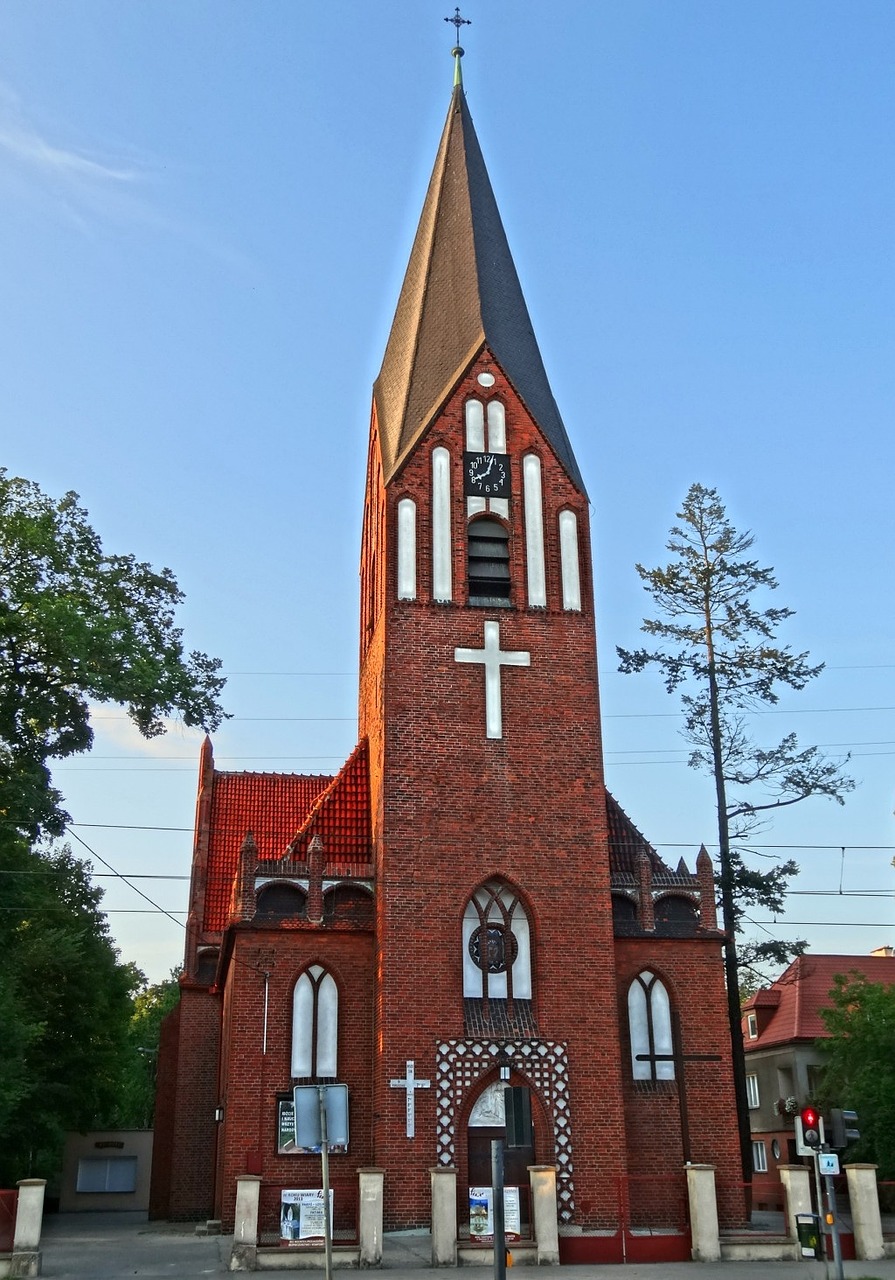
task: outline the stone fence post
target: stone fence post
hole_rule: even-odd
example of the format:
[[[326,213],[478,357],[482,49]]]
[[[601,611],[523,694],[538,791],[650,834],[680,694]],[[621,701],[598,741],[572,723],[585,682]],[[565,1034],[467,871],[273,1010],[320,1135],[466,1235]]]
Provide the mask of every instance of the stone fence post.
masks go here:
[[[688,1164],[686,1168],[692,1240],[692,1257],[694,1261],[709,1262],[719,1261],[721,1257],[719,1227],[714,1172],[714,1165]]]
[[[457,1266],[457,1171],[455,1167],[439,1166],[430,1169],[431,1189],[431,1221],[432,1267]]]
[[[41,1275],[41,1263],[40,1243],[46,1179],[26,1179],[18,1182],[18,1197],[14,1233],[13,1249],[9,1273],[10,1277],[33,1277]]]
[[[878,1260],[885,1256],[876,1174],[877,1166],[872,1164],[854,1163],[845,1165],[854,1230],[856,1258],[863,1260]]]
[[[358,1169],[359,1186],[359,1266],[363,1268],[380,1266],[382,1261],[383,1245],[383,1207],[384,1169],[371,1167]]]
[[[257,1240],[261,1177],[256,1175],[244,1174],[237,1177],[237,1189],[234,1237],[229,1264],[229,1271],[255,1271],[257,1261]]]
[[[554,1165],[528,1166],[531,1188],[533,1226],[537,1248],[537,1265],[559,1265],[558,1215],[556,1185],[556,1170]]]
[[[778,1170],[785,1195],[785,1217],[788,1237],[794,1240],[798,1240],[797,1221],[796,1214],[813,1214],[811,1191],[810,1169],[804,1165],[779,1165]]]

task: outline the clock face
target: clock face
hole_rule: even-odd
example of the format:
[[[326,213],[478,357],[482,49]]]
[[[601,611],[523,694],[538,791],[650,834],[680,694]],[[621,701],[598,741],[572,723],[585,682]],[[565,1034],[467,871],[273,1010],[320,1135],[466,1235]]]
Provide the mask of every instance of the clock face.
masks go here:
[[[508,454],[481,452],[464,452],[463,457],[464,479],[464,495],[469,496],[500,498],[508,498],[510,494],[510,469]]]

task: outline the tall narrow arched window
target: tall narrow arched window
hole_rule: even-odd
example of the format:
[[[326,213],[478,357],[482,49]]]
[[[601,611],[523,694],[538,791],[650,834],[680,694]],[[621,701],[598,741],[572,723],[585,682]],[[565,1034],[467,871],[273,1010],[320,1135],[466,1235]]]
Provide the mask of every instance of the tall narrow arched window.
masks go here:
[[[470,603],[495,604],[508,604],[510,600],[510,574],[508,536],[504,527],[496,520],[488,518],[478,518],[468,525],[468,591]]]
[[[663,983],[651,971],[642,971],[630,985],[628,993],[628,1009],[632,1062],[632,1075],[635,1080],[673,1080],[675,1076],[671,1011],[668,993]]]
[[[312,965],[301,974],[294,988],[293,1001],[291,1073],[294,1079],[334,1079],[337,1075],[338,1025],[338,988],[332,976],[321,965]]]
[[[511,889],[500,881],[490,881],[476,891],[467,904],[463,920],[463,968],[465,997],[486,999],[531,1000],[532,993],[530,925],[524,908]]]

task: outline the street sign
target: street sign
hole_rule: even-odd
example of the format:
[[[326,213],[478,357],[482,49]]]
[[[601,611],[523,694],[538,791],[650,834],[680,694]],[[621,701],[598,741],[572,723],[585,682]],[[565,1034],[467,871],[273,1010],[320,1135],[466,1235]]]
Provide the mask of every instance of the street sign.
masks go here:
[[[819,1173],[824,1176],[838,1176],[840,1172],[839,1159],[837,1153],[818,1153]]]
[[[324,1089],[328,1147],[330,1152],[346,1152],[348,1148],[348,1087],[342,1083],[322,1086],[295,1086],[293,1092],[296,1149],[306,1152],[319,1152],[321,1148],[320,1089]]]

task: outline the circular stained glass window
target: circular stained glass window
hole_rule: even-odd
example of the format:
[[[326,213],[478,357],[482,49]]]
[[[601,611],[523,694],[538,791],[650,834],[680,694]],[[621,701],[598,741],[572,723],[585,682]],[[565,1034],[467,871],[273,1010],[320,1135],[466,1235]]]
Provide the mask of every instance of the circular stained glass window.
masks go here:
[[[502,973],[515,962],[518,952],[518,944],[512,932],[507,932],[499,923],[478,927],[471,935],[468,948],[470,955],[477,967],[491,973]]]

